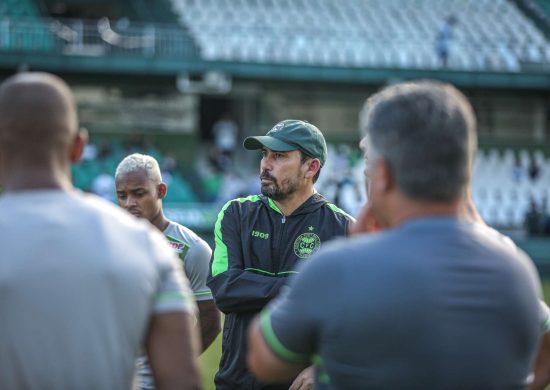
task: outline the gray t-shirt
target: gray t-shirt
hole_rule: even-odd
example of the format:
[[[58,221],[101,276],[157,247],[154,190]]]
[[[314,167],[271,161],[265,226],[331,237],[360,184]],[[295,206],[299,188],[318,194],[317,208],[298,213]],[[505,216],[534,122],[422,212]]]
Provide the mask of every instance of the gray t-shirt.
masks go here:
[[[197,301],[209,300],[213,300],[212,293],[205,283],[209,273],[209,266],[212,250],[207,243],[191,230],[177,223],[171,221],[163,232],[170,245],[177,253],[183,263],[184,271],[190,282],[191,288]]]
[[[512,249],[482,225],[442,217],[414,219],[387,231],[334,242],[309,261],[292,282],[290,289],[266,308],[261,316],[262,333],[273,352],[283,359],[293,362],[315,362],[317,388],[358,389],[491,389],[524,388],[542,332],[540,324],[540,285],[536,271],[530,259],[520,251]]]
[[[542,298],[539,303],[539,320],[542,331],[546,333],[550,331],[550,309],[546,303]],[[487,229],[486,234],[489,235],[494,235],[498,239],[499,239],[512,250],[521,252],[521,248],[517,247],[513,240],[509,237],[501,233],[492,227],[486,226]]]
[[[209,264],[212,251],[208,244],[191,230],[175,222],[171,221],[163,232],[170,246],[175,250],[183,264],[185,273],[190,282],[191,287],[196,301],[213,300],[211,291],[206,285],[206,281],[209,271]],[[140,389],[147,390],[151,390],[155,388],[154,379],[148,361],[147,356],[143,355],[137,361],[138,385]]]
[[[166,244],[164,237],[144,222],[132,217],[115,206],[92,195],[84,195],[76,191],[43,190],[8,193],[0,197],[0,310],[0,389],[130,389],[133,380],[135,363],[150,317],[157,313],[178,311],[195,312],[196,307],[178,259]]]

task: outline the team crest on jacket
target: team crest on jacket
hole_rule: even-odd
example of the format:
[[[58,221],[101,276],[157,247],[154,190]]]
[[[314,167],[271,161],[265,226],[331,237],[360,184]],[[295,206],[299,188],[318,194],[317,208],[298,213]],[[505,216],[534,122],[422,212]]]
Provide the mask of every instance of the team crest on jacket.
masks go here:
[[[320,237],[313,233],[304,233],[297,237],[294,243],[294,251],[296,255],[300,258],[306,258],[310,256],[314,253],[318,251],[321,245]]]

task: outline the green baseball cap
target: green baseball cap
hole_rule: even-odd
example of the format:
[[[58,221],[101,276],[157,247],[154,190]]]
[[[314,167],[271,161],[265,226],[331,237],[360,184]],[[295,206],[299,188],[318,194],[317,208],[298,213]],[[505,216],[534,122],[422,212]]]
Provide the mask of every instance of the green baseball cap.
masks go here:
[[[289,119],[278,123],[264,136],[255,136],[247,137],[244,141],[244,147],[249,150],[256,150],[265,147],[271,150],[281,152],[285,151],[300,150],[309,157],[318,158],[322,167],[325,163],[327,154],[327,146],[323,135],[317,127],[305,121]]]

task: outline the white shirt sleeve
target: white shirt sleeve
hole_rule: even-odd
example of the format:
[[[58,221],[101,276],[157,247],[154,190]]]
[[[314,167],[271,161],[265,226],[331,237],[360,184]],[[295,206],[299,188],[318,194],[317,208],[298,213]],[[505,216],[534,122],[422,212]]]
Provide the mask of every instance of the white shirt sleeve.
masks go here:
[[[209,266],[212,250],[204,240],[200,239],[195,241],[186,254],[184,262],[184,270],[189,280],[194,297],[196,301],[212,300],[213,298],[212,293],[205,283],[209,274]]]
[[[168,312],[181,311],[196,315],[197,309],[196,304],[193,298],[187,277],[184,274],[181,263],[176,253],[167,245],[163,235],[155,235],[154,244],[154,252],[158,269],[159,282],[157,292],[154,298],[153,307],[153,313],[158,314]]]

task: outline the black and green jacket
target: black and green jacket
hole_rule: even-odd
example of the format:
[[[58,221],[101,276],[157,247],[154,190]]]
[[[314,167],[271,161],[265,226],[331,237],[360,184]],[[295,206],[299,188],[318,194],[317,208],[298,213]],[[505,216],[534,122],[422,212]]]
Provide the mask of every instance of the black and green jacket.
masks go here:
[[[259,389],[270,388],[257,382],[246,368],[246,330],[252,318],[272,299],[276,296],[289,275],[297,272],[295,268],[317,251],[331,238],[346,235],[353,218],[316,193],[290,215],[285,217],[271,199],[262,195],[257,195],[237,199],[227,202],[219,213],[215,228],[215,249],[211,264],[211,272],[207,284],[211,290],[218,308],[226,314],[224,324],[220,368],[215,379],[217,389]]]

